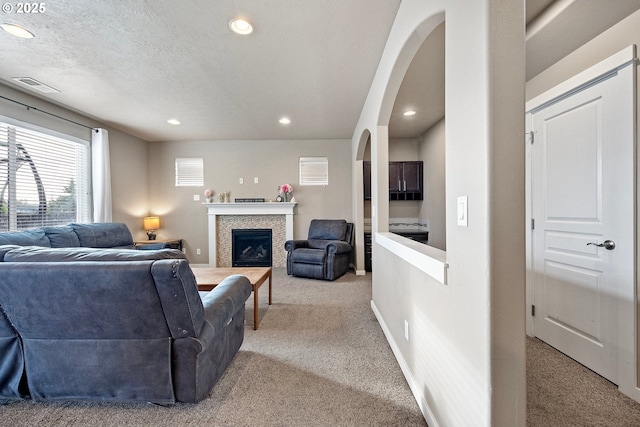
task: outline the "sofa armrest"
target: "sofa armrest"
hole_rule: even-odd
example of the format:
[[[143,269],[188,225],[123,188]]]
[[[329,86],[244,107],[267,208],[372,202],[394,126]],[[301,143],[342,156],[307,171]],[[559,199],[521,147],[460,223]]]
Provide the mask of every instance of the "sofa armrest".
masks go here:
[[[252,287],[248,278],[241,275],[231,275],[225,279],[212,290],[202,296],[202,302],[204,307],[206,320],[212,325],[216,333],[222,330],[230,322],[237,311],[242,308],[252,292]]]
[[[308,248],[309,244],[308,240],[289,240],[287,241],[286,241],[284,246],[286,251],[289,252],[299,248]]]

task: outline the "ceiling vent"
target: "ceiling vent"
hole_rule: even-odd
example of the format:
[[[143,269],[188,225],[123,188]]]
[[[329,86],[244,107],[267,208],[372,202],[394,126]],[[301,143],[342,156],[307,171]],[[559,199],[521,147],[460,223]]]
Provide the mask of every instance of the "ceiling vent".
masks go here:
[[[60,91],[42,83],[32,78],[28,77],[17,77],[12,79],[27,86],[32,89],[37,90],[44,93],[55,93]]]

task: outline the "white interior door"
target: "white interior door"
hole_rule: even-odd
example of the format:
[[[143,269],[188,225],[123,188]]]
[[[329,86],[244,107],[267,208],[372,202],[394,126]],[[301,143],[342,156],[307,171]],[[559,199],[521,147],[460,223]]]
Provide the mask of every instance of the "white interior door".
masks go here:
[[[619,310],[621,300],[633,294],[634,232],[634,189],[633,104],[629,105],[629,83],[613,72],[531,112],[531,129],[533,133],[533,144],[531,148],[531,205],[533,222],[532,243],[534,294],[534,332],[536,336],[613,382],[618,384]]]

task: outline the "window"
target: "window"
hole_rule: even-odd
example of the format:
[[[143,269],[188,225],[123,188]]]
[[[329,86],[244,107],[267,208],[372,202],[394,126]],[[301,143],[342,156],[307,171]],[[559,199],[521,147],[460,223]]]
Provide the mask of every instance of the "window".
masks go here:
[[[88,142],[6,118],[0,116],[0,231],[12,231],[73,222],[91,222],[91,207],[90,146]]]
[[[301,157],[299,160],[299,181],[300,185],[328,185],[328,159],[325,157]]]
[[[175,187],[184,186],[191,186],[200,187],[204,185],[203,170],[203,158],[175,158]]]

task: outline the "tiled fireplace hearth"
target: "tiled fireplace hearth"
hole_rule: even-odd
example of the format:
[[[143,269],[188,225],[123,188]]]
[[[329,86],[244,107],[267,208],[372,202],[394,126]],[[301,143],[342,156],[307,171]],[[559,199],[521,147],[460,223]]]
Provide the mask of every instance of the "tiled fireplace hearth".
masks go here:
[[[273,267],[286,267],[286,253],[284,249],[284,242],[293,238],[293,216],[296,203],[278,202],[256,203],[207,203],[203,205],[207,208],[208,222],[209,256],[209,266],[214,267],[232,267],[232,229],[272,229],[272,245]]]

